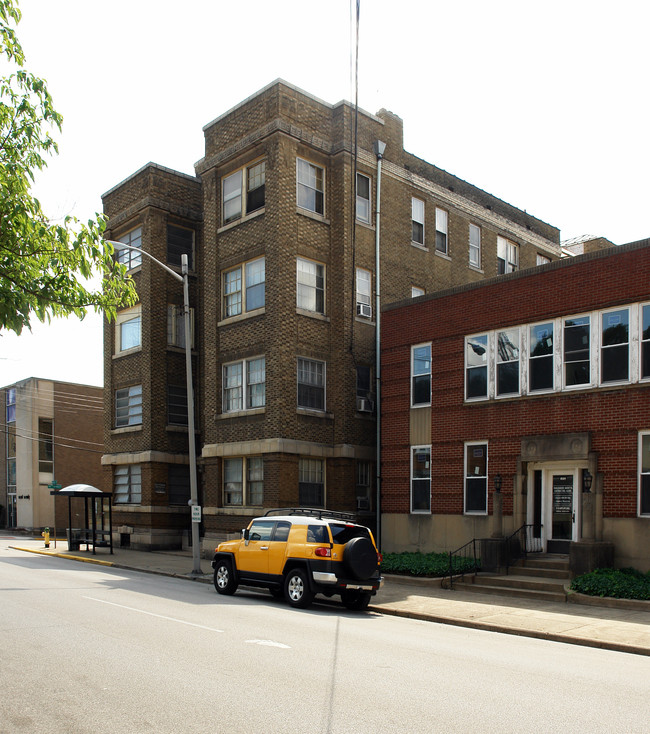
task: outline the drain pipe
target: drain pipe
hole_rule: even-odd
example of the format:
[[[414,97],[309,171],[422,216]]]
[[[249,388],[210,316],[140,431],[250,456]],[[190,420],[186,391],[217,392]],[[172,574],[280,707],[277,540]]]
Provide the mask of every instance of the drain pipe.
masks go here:
[[[381,291],[380,264],[380,218],[381,186],[381,172],[383,155],[387,144],[377,139],[372,147],[377,159],[376,215],[375,224],[376,233],[375,240],[375,282],[376,296],[375,315],[376,337],[376,362],[375,369],[376,389],[375,394],[376,416],[376,537],[377,546],[381,551]]]

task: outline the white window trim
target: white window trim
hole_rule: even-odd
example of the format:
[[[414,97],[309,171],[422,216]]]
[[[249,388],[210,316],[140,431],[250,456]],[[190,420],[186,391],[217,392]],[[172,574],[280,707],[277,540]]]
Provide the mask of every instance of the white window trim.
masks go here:
[[[248,407],[249,397],[248,367],[251,362],[261,359],[266,359],[264,354],[225,363],[222,366],[222,414],[227,415],[246,413],[263,410],[266,406],[266,364],[264,364],[265,375],[264,379],[265,393],[264,405],[252,407]],[[235,365],[241,365],[241,384],[238,386],[241,388],[242,404],[242,408],[226,409],[226,389],[227,391],[225,376],[227,368]]]
[[[498,235],[497,238],[497,275],[498,273],[498,260],[504,260],[505,265],[503,274],[507,274],[511,272],[515,272],[520,269],[519,256],[519,245],[505,237]],[[505,246],[505,258],[500,257],[499,254],[500,245]],[[509,266],[513,265],[511,256],[512,252],[516,255],[513,269],[509,269]]]
[[[262,459],[262,494],[264,494],[264,464],[262,456],[258,455],[248,455],[244,456],[228,456],[224,458],[224,469],[222,481],[222,501],[224,507],[233,508],[259,507],[263,505],[252,504],[250,501],[249,481],[248,476],[249,462],[253,459]],[[239,504],[226,502],[226,486],[225,463],[228,460],[237,460],[241,461],[242,477],[242,502]]]
[[[427,342],[423,343],[417,344],[411,346],[410,355],[410,408],[428,407],[431,406],[432,384],[432,342]],[[415,350],[422,347],[429,347],[430,352],[429,365],[429,399],[427,402],[419,403],[415,403],[413,391],[414,377],[424,375],[424,372],[415,375],[414,370],[414,354]]]
[[[640,382],[646,382],[650,381],[650,375],[643,377],[641,373],[643,362],[643,357],[642,352],[644,343],[650,344],[650,337],[647,341],[643,339],[643,311],[644,307],[650,309],[650,302],[643,302],[639,304],[637,316],[638,320],[638,326],[636,332],[638,335],[639,342],[638,353],[638,367],[637,374]]]
[[[253,258],[240,263],[230,268],[223,270],[221,276],[222,300],[221,306],[222,312],[222,321],[229,321],[235,319],[239,319],[260,313],[265,309],[266,301],[266,267],[265,256]],[[247,296],[248,288],[246,278],[246,270],[247,266],[258,261],[264,261],[265,275],[264,283],[265,297],[263,305],[249,310],[247,306]],[[226,276],[236,270],[240,270],[240,290],[238,291],[241,295],[241,310],[238,314],[227,315],[226,310],[226,295],[225,290]]]
[[[449,257],[449,216],[448,211],[440,207],[435,207],[435,222],[436,236],[435,251],[440,255]],[[443,250],[438,249],[438,233],[445,234],[445,249]]]
[[[495,330],[494,335],[494,346],[495,356],[494,360],[495,370],[495,395],[496,399],[507,399],[520,396],[522,395],[522,384],[527,390],[527,382],[524,382],[522,372],[522,363],[527,363],[527,360],[524,361],[524,351],[522,341],[522,330],[525,334],[526,330],[518,326],[509,326]],[[498,371],[499,365],[513,363],[516,361],[518,365],[518,382],[517,391],[499,394],[498,391]],[[516,331],[518,335],[518,356],[517,360],[511,360],[499,361],[498,356],[498,333]]]
[[[468,335],[464,337],[463,351],[464,369],[464,401],[470,403],[488,400],[491,396],[491,386],[493,382],[491,377],[493,345],[494,337],[494,332],[479,332],[479,333]],[[469,366],[467,360],[467,351],[468,341],[478,337],[487,337],[485,358],[486,374],[486,396],[467,397],[468,391],[468,384],[467,379]]]
[[[521,382],[526,385],[526,393],[534,395],[546,394],[555,392],[558,378],[557,370],[558,354],[558,349],[557,328],[556,319],[548,319],[536,322],[527,325],[523,332],[523,337],[525,341],[520,352],[525,350],[526,359]],[[552,333],[553,347],[551,356],[552,362],[552,386],[548,388],[532,390],[530,384],[531,361],[541,359],[543,357],[531,357],[531,330],[538,326],[548,325],[549,323],[552,328]],[[546,358],[550,355],[543,355]]]
[[[302,314],[322,316],[326,315],[326,306],[327,292],[326,288],[327,280],[327,268],[325,264],[312,259],[300,256],[297,256],[296,261],[296,311]],[[307,309],[298,305],[298,287],[301,285],[308,287],[312,287],[300,282],[298,265],[301,261],[305,263],[313,264],[322,268],[322,277],[323,283],[322,287],[323,299],[323,304],[322,311],[315,309]],[[318,288],[314,285],[314,290],[318,293]]]
[[[411,298],[414,298],[419,297],[425,295],[425,289],[416,286],[412,286],[411,289]]]
[[[142,257],[141,253],[130,249],[125,248],[116,252],[116,257],[117,261],[125,265],[128,273],[142,266]],[[135,227],[118,238],[117,241],[135,248],[142,250],[142,236],[143,226]],[[140,244],[133,244],[134,240],[139,241]],[[138,233],[134,239],[133,235],[136,233]]]
[[[298,210],[306,212],[313,216],[320,218],[325,218],[327,209],[326,204],[326,171],[325,167],[304,158],[296,157],[296,205]],[[299,162],[301,161],[314,168],[319,169],[322,173],[322,191],[307,184],[299,181]],[[303,206],[299,202],[300,198],[298,193],[301,186],[303,186],[317,192],[321,193],[323,201],[322,206],[322,211]]]
[[[411,230],[412,244],[417,247],[424,248],[426,241],[426,233],[425,220],[426,210],[425,201],[417,197],[411,196]],[[420,242],[414,239],[413,238],[413,221],[422,226],[422,241]],[[421,221],[415,218],[414,207],[416,201],[422,204],[422,217]]]
[[[372,178],[364,173],[357,171],[357,181],[355,203],[355,217],[357,221],[370,226],[372,219]],[[360,176],[368,180],[368,198],[361,197],[358,192],[358,178]],[[368,213],[367,218],[360,217],[358,203],[360,199],[365,202],[367,201]]]
[[[299,355],[296,359],[296,406],[299,411],[306,411],[321,414],[326,413],[327,409],[327,361],[316,359]],[[301,360],[324,365],[323,366],[323,383],[322,387],[323,393],[323,408],[317,408],[308,406],[304,406],[299,403],[299,388],[300,384],[312,384],[310,383],[300,383],[298,374],[299,362]]]
[[[410,510],[410,514],[428,515],[432,515],[432,499],[431,495],[432,483],[432,452],[430,444],[424,444],[420,445],[410,445],[409,449],[410,455],[409,495]],[[428,479],[429,483],[429,510],[413,509],[413,483],[414,479],[413,470],[413,464],[414,454],[419,450],[426,450],[429,454],[429,475]]]
[[[468,244],[468,262],[470,267],[479,270],[482,268],[482,231],[480,226],[473,223],[469,223]],[[473,246],[471,240],[472,229],[475,229],[478,233],[478,245]],[[478,250],[478,263],[472,262],[472,250]]]
[[[364,268],[356,267],[355,280],[356,315],[366,319],[372,319],[372,272]],[[366,283],[368,292],[364,293],[360,288],[360,283],[363,287]],[[365,311],[369,311],[369,313],[360,312],[360,307],[366,307]]]
[[[248,185],[249,171],[261,163],[266,161],[265,157],[261,157],[252,161],[241,167],[232,171],[221,178],[221,222],[222,226],[220,230],[240,223],[260,214],[265,211],[265,206],[260,207],[249,212],[247,209]],[[226,181],[237,174],[240,176],[240,190],[239,194],[240,204],[240,214],[227,222],[225,218],[225,199],[224,190]]]
[[[637,517],[650,519],[650,513],[641,513],[641,480],[643,475],[642,472],[642,446],[644,437],[650,437],[650,430],[644,430],[639,432],[638,439],[638,452],[637,475]],[[650,474],[650,472],[646,473]]]
[[[600,366],[598,377],[598,383],[602,386],[622,385],[631,383],[634,375],[640,372],[633,370],[633,336],[637,330],[635,327],[635,311],[637,315],[639,310],[624,306],[605,309],[599,312],[598,316],[599,332],[599,343],[598,341]],[[612,349],[612,346],[606,347],[602,345],[602,340],[604,321],[604,317],[608,314],[627,310],[628,314],[628,334],[627,349],[628,353],[627,357],[627,379],[620,380],[604,381],[602,376],[603,362],[602,356],[605,349]]]
[[[463,514],[470,516],[487,516],[489,508],[488,503],[489,488],[488,484],[489,472],[489,442],[485,440],[466,441],[464,445],[463,466]],[[485,511],[467,510],[466,506],[467,492],[467,482],[468,476],[467,471],[468,453],[468,449],[474,446],[485,446],[486,453],[485,462],[485,475],[477,475],[481,478],[485,477]]]
[[[138,302],[135,306],[127,308],[117,312],[115,319],[115,356],[120,356],[124,354],[131,353],[141,350],[142,346],[142,304]],[[140,322],[139,341],[137,345],[124,349],[122,348],[121,339],[122,334],[121,329],[122,325],[139,317]]]

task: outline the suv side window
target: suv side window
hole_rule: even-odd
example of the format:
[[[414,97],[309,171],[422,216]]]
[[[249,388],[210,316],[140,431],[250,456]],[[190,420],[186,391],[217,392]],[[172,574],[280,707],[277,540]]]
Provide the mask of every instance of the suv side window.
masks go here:
[[[250,541],[269,541],[275,524],[275,521],[263,521],[254,521],[250,528],[248,539]]]
[[[289,532],[292,524],[286,521],[281,521],[277,523],[273,536],[273,541],[285,542],[288,540]]]
[[[334,544],[345,544],[355,537],[363,537],[370,538],[369,533],[367,528],[353,525],[339,524],[330,523],[329,525],[332,535]]]
[[[323,525],[308,525],[307,534],[307,543],[330,543],[326,527]]]

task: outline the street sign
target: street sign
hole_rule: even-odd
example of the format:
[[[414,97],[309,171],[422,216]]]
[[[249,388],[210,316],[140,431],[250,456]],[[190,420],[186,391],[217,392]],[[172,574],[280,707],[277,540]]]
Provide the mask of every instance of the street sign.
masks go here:
[[[196,505],[192,505],[191,510],[191,519],[192,523],[201,523],[201,506]]]
[[[47,487],[53,490],[58,490],[62,489],[62,485],[54,480]]]

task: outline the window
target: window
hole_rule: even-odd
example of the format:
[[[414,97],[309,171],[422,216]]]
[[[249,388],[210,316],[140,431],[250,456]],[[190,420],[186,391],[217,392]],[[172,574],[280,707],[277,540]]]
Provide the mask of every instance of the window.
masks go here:
[[[474,267],[479,268],[481,267],[481,228],[473,224],[469,224],[469,264]]]
[[[116,390],[115,396],[116,408],[116,427],[121,427],[142,424],[142,385],[136,385],[130,387]]]
[[[261,506],[263,502],[263,490],[264,470],[262,457],[238,457],[224,459],[224,505],[249,506]]]
[[[16,418],[16,388],[8,388],[6,391],[6,418],[7,422],[15,422]]]
[[[487,514],[487,455],[488,447],[487,443],[467,443],[465,447],[465,514]]]
[[[435,211],[436,231],[436,251],[444,254],[448,254],[448,212],[437,207]]]
[[[412,375],[412,405],[429,405],[431,402],[431,344],[412,347],[411,373]]]
[[[425,295],[425,289],[413,286],[412,285],[411,292],[411,297],[414,298],[424,295]]]
[[[520,389],[519,382],[519,329],[511,329],[503,331],[497,333],[497,355],[496,364],[497,392],[498,396],[514,394],[519,394]]]
[[[639,481],[638,514],[641,516],[650,516],[650,432],[644,432],[639,435]]]
[[[502,237],[497,236],[497,269],[498,275],[500,275],[518,270],[519,257],[517,245]]]
[[[167,385],[167,419],[169,425],[188,426],[188,411],[187,386],[177,386]]]
[[[367,318],[371,318],[372,314],[371,297],[372,296],[371,275],[369,271],[357,267],[356,272],[356,311],[357,315]]]
[[[358,412],[367,413],[372,413],[374,409],[374,403],[371,397],[371,368],[363,365],[356,366],[356,408]]]
[[[297,367],[297,401],[298,407],[302,408],[325,411],[325,363],[318,361],[302,358],[298,358]]]
[[[554,324],[551,322],[530,326],[529,355],[529,391],[552,390],[554,386],[554,343],[553,334]]]
[[[370,178],[360,173],[357,173],[356,180],[356,218],[360,221],[369,224],[371,220],[370,213]]]
[[[424,201],[412,197],[412,242],[424,246]]]
[[[39,473],[53,473],[53,423],[51,419],[39,418],[38,421],[39,443]]]
[[[315,459],[299,458],[299,505],[302,506],[320,508],[325,507],[324,461],[320,459]]]
[[[223,412],[231,412],[265,407],[265,358],[264,356],[224,365],[223,370]]]
[[[641,378],[643,379],[650,378],[650,304],[642,306],[641,318],[642,322],[641,345]]]
[[[264,207],[265,203],[265,161],[260,161],[250,166],[237,171],[223,179],[223,223],[227,224]]]
[[[564,324],[564,380],[567,387],[582,385],[587,385],[591,383],[590,353],[590,316],[565,319]]]
[[[621,309],[614,311],[602,313],[601,354],[601,383],[624,381],[629,379],[629,309]]]
[[[258,309],[265,306],[265,258],[263,257],[244,264],[224,273],[224,319]],[[242,284],[242,273],[244,280]]]
[[[548,257],[539,253],[537,253],[536,261],[536,265],[538,266],[550,263],[551,259]]]
[[[116,342],[115,349],[117,353],[136,348],[141,346],[141,306],[139,303],[137,306],[123,310],[117,313],[115,324],[116,334]]]
[[[297,162],[297,206],[320,215],[324,215],[324,169],[308,162],[298,157]]]
[[[126,266],[127,270],[130,270],[141,265],[142,261],[142,256],[140,252],[135,251],[124,248],[120,249],[116,249],[117,261]],[[142,228],[138,227],[125,235],[119,238],[118,242],[137,248],[142,248]]]
[[[168,303],[167,316],[167,345],[181,348],[185,348],[185,323],[184,306],[179,306]],[[190,308],[191,347],[194,348],[194,309]]]
[[[114,474],[114,503],[126,503],[137,504],[141,502],[141,469],[140,465],[125,465],[115,467]]]
[[[186,254],[188,258],[188,269],[193,270],[193,249],[194,235],[193,230],[180,227],[173,225],[167,225],[167,261],[171,265],[181,268],[182,262],[182,255]]]
[[[488,394],[488,334],[466,337],[465,345],[466,387],[466,399],[487,398]]]
[[[180,505],[186,507],[191,497],[190,482],[190,473],[188,465],[175,465],[173,464],[168,466],[168,500],[170,505]]]
[[[431,450],[429,446],[416,446],[411,448],[411,513],[431,513],[431,458],[430,454]]]
[[[7,435],[6,452],[7,462],[6,479],[8,492],[15,493],[16,489],[16,428],[15,421],[7,426]]]
[[[298,257],[297,262],[297,308],[321,314],[324,314],[324,265]]]
[[[356,466],[357,470],[356,491],[357,491],[358,509],[370,509],[370,492],[372,484],[372,464],[369,462],[358,461]],[[363,500],[360,504],[359,500]]]

